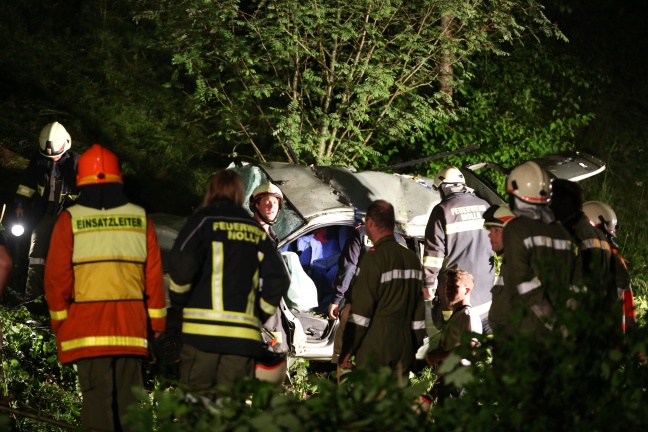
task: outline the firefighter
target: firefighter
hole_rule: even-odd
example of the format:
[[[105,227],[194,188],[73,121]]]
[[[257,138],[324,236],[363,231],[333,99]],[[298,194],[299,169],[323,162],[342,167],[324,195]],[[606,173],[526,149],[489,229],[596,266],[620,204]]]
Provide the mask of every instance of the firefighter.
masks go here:
[[[265,182],[256,187],[251,194],[249,201],[249,207],[253,214],[254,219],[260,223],[276,247],[278,243],[279,239],[272,226],[276,224],[281,210],[283,206],[283,194],[278,186],[270,182]]]
[[[503,231],[503,247],[506,252],[501,268],[504,284],[503,295],[511,298],[512,312],[520,321],[514,325],[510,320],[496,318],[501,322],[506,321],[504,333],[514,333],[519,331],[536,336],[544,334],[553,328],[555,317],[553,305],[564,304],[569,296],[570,288],[578,282],[574,270],[579,265],[576,245],[572,241],[571,236],[561,224],[555,221],[553,214],[548,206],[551,200],[551,181],[549,175],[536,162],[528,161],[514,168],[508,176],[506,182],[506,189],[509,196],[509,206],[516,218],[509,221]]]
[[[554,179],[552,183],[552,198],[549,206],[557,219],[569,232],[576,241],[581,258],[582,270],[582,282],[590,294],[595,295],[592,306],[608,309],[612,299],[616,298],[616,290],[613,276],[611,271],[612,253],[610,244],[602,231],[596,229],[590,224],[588,219],[583,212],[584,194],[583,189],[578,183],[563,179]]]
[[[255,376],[261,380],[277,384],[282,383],[287,376],[287,362],[286,357],[289,350],[288,339],[288,334],[285,329],[282,321],[280,307],[278,307],[274,314],[265,321],[262,327],[262,335],[264,342],[264,349],[262,354],[257,360],[255,367]],[[270,182],[264,182],[254,189],[249,199],[249,209],[253,212],[253,217],[264,229],[273,243],[275,249],[277,248],[279,239],[273,228],[277,221],[284,202],[283,194],[277,185]]]
[[[425,253],[423,261],[425,272],[425,297],[430,300],[436,293],[444,319],[433,317],[436,327],[440,328],[442,322],[447,320],[452,312],[445,297],[445,272],[451,268],[461,268],[472,274],[476,283],[470,297],[473,304],[473,312],[481,317],[485,334],[490,332],[487,321],[487,316],[491,300],[490,290],[494,280],[494,267],[493,254],[490,246],[487,232],[483,230],[483,214],[489,206],[488,202],[477,197],[472,189],[466,186],[464,177],[460,170],[454,167],[447,167],[439,172],[434,180],[434,188],[441,194],[441,202],[434,207],[430,215],[425,232]]]
[[[617,217],[614,211],[605,203],[598,201],[588,201],[583,204],[583,212],[593,226],[597,228],[606,236],[612,251],[612,261],[611,266],[618,297],[622,302],[622,329],[624,333],[627,328],[633,327],[636,322],[636,313],[630,276],[625,261],[618,251],[618,246],[616,242]]]
[[[27,217],[34,228],[31,235],[31,243],[29,253],[28,275],[25,290],[25,300],[31,300],[43,295],[43,273],[52,230],[59,214],[62,210],[73,204],[78,196],[78,190],[76,184],[76,173],[79,154],[71,150],[71,138],[64,126],[57,122],[51,122],[40,131],[38,153],[31,159],[28,166],[22,174],[16,193],[15,204],[15,213],[18,218]]]
[[[399,244],[394,236],[395,218],[393,206],[385,201],[380,200],[372,202],[367,211],[365,229],[374,246],[371,250],[365,253],[359,265],[358,271],[352,283],[352,290],[350,312],[344,333],[342,347],[339,358],[339,366],[344,369],[351,368],[350,357],[355,356],[357,366],[369,366],[371,360],[375,361],[375,365],[390,367],[396,377],[406,376],[414,366],[416,350],[420,347],[426,332],[425,325],[425,308],[423,296],[423,273],[420,261],[415,253]]]
[[[116,155],[99,144],[95,144],[80,157],[76,184],[81,192],[76,204],[61,212],[53,231],[51,245],[45,270],[45,294],[50,313],[52,329],[56,334],[59,358],[62,364],[76,363],[82,398],[82,424],[89,429],[106,431],[125,430],[122,420],[130,404],[138,402],[132,391],[133,387],[143,388],[142,362],[148,356],[149,338],[156,338],[165,328],[166,315],[164,287],[160,251],[152,221],[141,207],[129,203],[123,191],[122,175]]]
[[[504,228],[515,216],[510,210],[507,205],[491,205],[484,214],[484,227],[487,231],[493,252],[503,261],[505,255],[502,237]],[[492,298],[492,302],[488,315],[489,325],[495,335],[499,329],[504,327],[507,319],[510,315],[512,307],[510,297],[504,295],[504,282],[500,271],[491,290]]]
[[[180,383],[189,390],[207,390],[217,385],[231,387],[236,379],[254,376],[255,361],[263,352],[261,324],[274,314],[281,298],[287,291],[290,281],[275,245],[261,225],[250,217],[243,207],[245,192],[241,178],[232,170],[222,170],[214,176],[203,201],[203,206],[190,216],[175,242],[171,252],[170,275],[171,279],[170,296],[173,307],[182,310],[182,347],[180,373]]]

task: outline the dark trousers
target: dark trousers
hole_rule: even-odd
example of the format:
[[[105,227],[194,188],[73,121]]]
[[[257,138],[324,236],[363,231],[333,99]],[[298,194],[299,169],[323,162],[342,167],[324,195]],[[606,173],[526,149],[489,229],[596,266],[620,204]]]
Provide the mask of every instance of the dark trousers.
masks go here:
[[[103,431],[126,431],[130,429],[122,424],[122,418],[128,411],[128,406],[137,402],[133,392],[133,387],[143,388],[142,361],[140,357],[128,356],[111,357],[85,358],[77,362],[78,377],[82,393],[82,424],[92,430]]]
[[[189,344],[184,344],[181,353],[180,377],[179,382],[190,390],[205,390],[220,385],[231,388],[237,378],[248,377],[254,377],[255,360],[249,357],[228,354],[210,353],[199,350]]]
[[[29,260],[28,273],[25,291],[25,297],[28,301],[34,299],[44,294],[44,272],[45,262],[47,255],[54,226],[58,218],[58,214],[52,214],[48,207],[48,210],[38,223],[32,232],[30,249],[29,254]]]

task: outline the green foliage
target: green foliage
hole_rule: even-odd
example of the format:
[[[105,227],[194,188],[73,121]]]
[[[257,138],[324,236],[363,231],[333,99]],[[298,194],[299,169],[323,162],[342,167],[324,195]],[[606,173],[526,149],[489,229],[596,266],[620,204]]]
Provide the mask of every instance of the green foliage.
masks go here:
[[[582,105],[582,101],[591,82],[586,79],[583,67],[575,57],[562,55],[550,46],[512,47],[507,57],[484,55],[476,58],[467,70],[476,78],[458,89],[457,99],[463,108],[462,114],[445,122],[436,124],[431,132],[419,141],[427,155],[477,144],[481,146],[479,151],[453,156],[429,165],[428,174],[433,175],[446,164],[463,165],[479,162],[495,162],[507,167],[512,167],[529,159],[574,148],[576,144],[576,133],[593,120],[593,114],[586,111]]]
[[[545,17],[540,4],[532,0],[492,2],[369,0],[355,1],[305,1],[271,0],[258,2],[231,0],[208,2],[197,0],[143,1],[140,22],[155,22],[160,30],[161,46],[174,53],[173,62],[181,69],[174,84],[192,91],[196,106],[203,115],[221,119],[225,138],[231,146],[252,145],[259,159],[265,159],[259,149],[288,142],[302,159],[322,164],[353,163],[363,166],[378,159],[396,143],[421,134],[435,124],[460,117],[453,109],[447,86],[460,89],[471,76],[470,58],[477,53],[501,53],[505,43],[512,43],[529,34],[537,33],[558,37],[564,37]],[[189,87],[183,77],[193,79]]]
[[[2,393],[7,396],[11,407],[45,415],[74,424],[80,420],[81,395],[77,385],[76,372],[73,367],[61,365],[58,360],[56,342],[48,328],[40,326],[24,306],[14,310],[0,309],[0,321],[3,331],[2,349],[3,385]],[[16,425],[22,431],[42,431],[43,423],[17,416]]]
[[[533,337],[519,333],[506,338],[503,334],[492,339],[484,339],[474,359],[479,359],[492,349],[492,367],[471,370],[472,378],[464,381],[468,396],[461,399],[449,400],[441,407],[436,407],[433,411],[435,425],[441,430],[459,425],[466,430],[492,430],[495,423],[498,429],[538,431],[555,430],[596,430],[642,428],[647,424],[643,408],[648,388],[648,365],[644,359],[648,345],[648,330],[644,327],[636,329],[623,337],[620,330],[620,307],[616,306],[604,313],[596,305],[593,295],[585,293],[575,296],[579,304],[579,309],[559,311],[555,331],[543,337]],[[470,353],[465,350],[459,352],[460,357],[470,357]],[[566,338],[562,330],[567,330],[569,334]]]

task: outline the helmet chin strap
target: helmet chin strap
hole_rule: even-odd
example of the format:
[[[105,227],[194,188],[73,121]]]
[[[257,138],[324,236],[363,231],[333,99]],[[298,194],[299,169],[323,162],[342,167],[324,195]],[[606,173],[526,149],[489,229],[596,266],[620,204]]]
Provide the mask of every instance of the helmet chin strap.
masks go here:
[[[264,222],[268,225],[272,226],[273,225],[277,222],[278,216],[278,212],[276,217],[271,221],[267,218],[258,210],[257,206],[257,202],[255,202],[252,206],[252,210],[254,214],[255,214]]]

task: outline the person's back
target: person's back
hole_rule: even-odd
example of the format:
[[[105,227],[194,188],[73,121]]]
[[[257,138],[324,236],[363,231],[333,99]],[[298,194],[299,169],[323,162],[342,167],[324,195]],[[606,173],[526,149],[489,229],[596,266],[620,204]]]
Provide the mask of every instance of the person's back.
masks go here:
[[[399,244],[393,237],[380,239],[375,245],[375,249],[367,252],[361,261],[359,271],[371,274],[366,287],[354,285],[352,296],[351,316],[374,316],[355,358],[360,365],[373,356],[378,365],[385,365],[394,368],[399,362],[406,369],[412,368],[414,361],[414,355],[421,341],[413,339],[412,322],[423,321],[424,315],[421,280],[422,273],[419,260],[415,253]],[[366,289],[370,292],[369,296],[363,294]]]
[[[487,315],[491,299],[491,288],[495,279],[493,256],[487,232],[483,230],[483,214],[489,206],[488,202],[476,196],[473,190],[467,187],[460,171],[452,166],[440,172],[435,179],[435,188],[441,192],[442,201],[433,208],[425,232],[425,254],[424,258],[426,297],[435,289],[440,301],[445,320],[450,316],[451,310],[445,297],[445,274],[448,269],[459,268],[464,269],[474,275],[475,283],[472,299],[475,313],[481,316],[484,324],[487,324]]]
[[[514,304],[518,303],[525,306],[519,325],[507,331],[526,331],[536,334],[543,333],[548,329],[542,319],[549,319],[546,308],[547,298],[552,305],[564,304],[569,295],[570,290],[578,281],[574,280],[575,270],[578,266],[576,248],[571,236],[559,222],[548,223],[522,216],[518,216],[507,224],[503,232],[503,241],[506,255],[501,269],[506,293]]]

